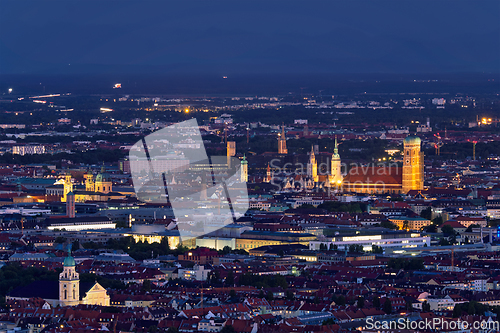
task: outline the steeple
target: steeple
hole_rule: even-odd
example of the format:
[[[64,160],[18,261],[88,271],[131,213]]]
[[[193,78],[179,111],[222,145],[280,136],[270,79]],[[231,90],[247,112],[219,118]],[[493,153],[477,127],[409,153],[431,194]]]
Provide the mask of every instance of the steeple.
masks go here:
[[[270,182],[272,177],[271,175],[271,171],[269,161],[268,163],[266,173],[266,177],[264,178],[264,182],[270,183],[268,182]]]
[[[331,161],[331,167],[330,174],[329,178],[330,184],[334,185],[338,187],[342,184],[343,178],[341,172],[341,163],[340,156],[338,152],[338,145],[337,138],[335,135],[335,142],[334,153],[332,154]]]
[[[338,157],[338,158],[340,157],[338,153],[338,149],[337,136],[335,136],[335,144],[333,157]]]
[[[286,138],[284,126],[284,122],[282,125],[281,132],[278,136],[278,154],[285,155],[289,152],[288,151],[286,145]]]
[[[246,155],[244,154],[242,161],[241,159],[240,174],[240,178],[242,182],[248,182],[248,162],[246,159]]]
[[[314,152],[314,146],[312,146],[311,149],[308,165],[307,163],[307,175],[311,178],[313,182],[317,183],[319,179],[318,176],[318,170],[317,163]]]

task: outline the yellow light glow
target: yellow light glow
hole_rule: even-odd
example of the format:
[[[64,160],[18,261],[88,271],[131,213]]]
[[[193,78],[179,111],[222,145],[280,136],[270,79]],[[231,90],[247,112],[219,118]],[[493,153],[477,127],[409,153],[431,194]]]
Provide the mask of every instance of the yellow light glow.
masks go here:
[[[185,113],[189,113],[189,109],[187,107],[185,110]]]

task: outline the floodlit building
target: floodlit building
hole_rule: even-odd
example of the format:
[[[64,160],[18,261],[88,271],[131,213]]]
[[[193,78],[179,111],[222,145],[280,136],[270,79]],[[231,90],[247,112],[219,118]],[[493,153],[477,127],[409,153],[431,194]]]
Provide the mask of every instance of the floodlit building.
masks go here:
[[[426,236],[421,236],[420,233],[393,232],[389,233],[384,233],[367,235],[337,236],[332,238],[331,241],[319,241],[315,240],[309,242],[309,250],[320,250],[321,245],[326,246],[326,248],[335,247],[335,246],[340,250],[348,250],[351,245],[361,245],[365,251],[371,251],[373,245],[387,249],[396,250],[394,251],[421,247],[430,246],[430,237]]]
[[[106,289],[101,286],[98,282],[88,283],[80,283],[79,273],[76,270],[76,264],[74,259],[69,252],[68,255],[64,260],[63,270],[60,274],[59,281],[35,281],[28,285],[16,288],[6,296],[6,300],[27,300],[34,297],[38,297],[44,299],[51,307],[64,306],[74,306],[82,304],[106,306],[110,306],[110,297],[107,293]]]

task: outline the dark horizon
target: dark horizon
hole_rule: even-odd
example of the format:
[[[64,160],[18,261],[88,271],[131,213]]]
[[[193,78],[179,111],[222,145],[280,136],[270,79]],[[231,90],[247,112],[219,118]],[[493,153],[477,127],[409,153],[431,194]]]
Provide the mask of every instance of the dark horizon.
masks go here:
[[[0,95],[5,97],[8,89],[13,88],[13,95],[55,93],[92,94],[151,94],[176,96],[185,95],[225,95],[229,96],[240,95],[282,95],[290,93],[295,94],[323,95],[408,93],[441,93],[445,94],[462,93],[488,94],[497,93],[500,87],[500,73],[466,73],[438,74],[434,73],[400,74],[245,74],[223,77],[216,74],[126,74],[105,74],[37,75],[20,74],[0,76]],[[114,83],[122,83],[122,89],[113,89]]]

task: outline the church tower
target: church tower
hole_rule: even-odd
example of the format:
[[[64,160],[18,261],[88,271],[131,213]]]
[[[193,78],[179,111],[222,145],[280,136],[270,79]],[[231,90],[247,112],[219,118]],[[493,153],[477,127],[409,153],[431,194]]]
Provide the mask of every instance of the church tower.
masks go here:
[[[281,133],[279,134],[278,143],[278,154],[282,155],[286,155],[288,152],[286,145],[286,138],[285,134],[284,125],[283,123]]]
[[[67,194],[73,191],[73,187],[71,174],[69,172],[67,173],[66,174],[64,180],[64,185],[63,196],[61,200],[62,202],[66,202],[67,198]]]
[[[246,159],[245,154],[242,159],[240,169],[241,177],[240,177],[242,182],[248,182],[248,162]]]
[[[75,218],[75,196],[73,192],[69,192],[67,195],[66,200],[66,215],[70,218]]]
[[[85,185],[85,190],[87,191],[94,192],[95,190],[95,185],[93,177],[93,175],[89,170],[85,175],[84,173]]]
[[[314,152],[314,148],[312,146],[311,148],[311,153],[310,151],[309,161],[307,165],[307,176],[309,176],[312,180],[312,181],[316,183],[319,180],[318,175],[317,163]]]
[[[340,185],[342,182],[341,165],[341,161],[340,156],[338,152],[338,146],[337,139],[335,136],[335,145],[334,152],[331,159],[330,183],[331,184]]]
[[[76,271],[76,265],[75,261],[71,255],[71,250],[68,251],[68,256],[64,259],[63,270],[59,277],[59,304],[62,306],[77,306],[80,302],[80,294],[79,275]]]
[[[271,182],[272,177],[271,172],[270,165],[269,162],[267,168],[266,173],[266,177],[264,178],[264,182],[268,183]]]
[[[402,186],[402,193],[405,194],[412,190],[423,190],[424,174],[424,159],[423,152],[421,152],[421,141],[419,137],[415,136],[407,136],[404,141],[404,154],[403,163]]]

